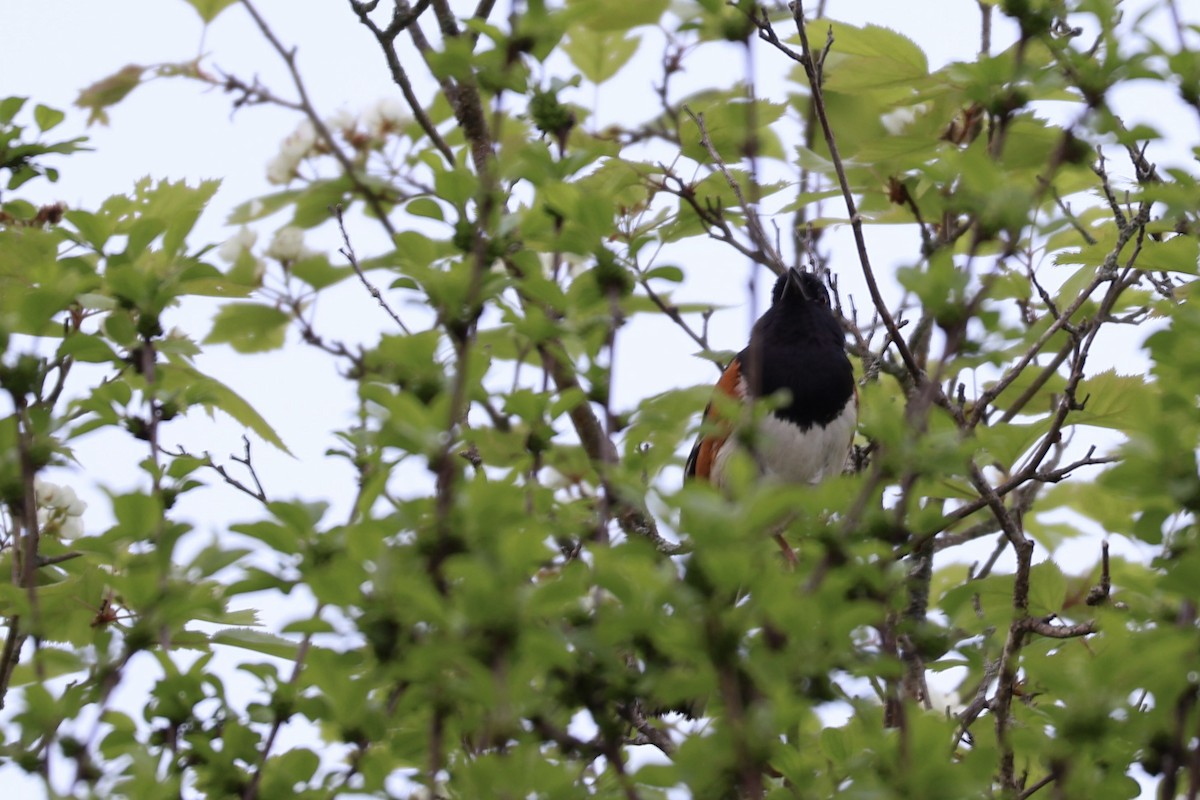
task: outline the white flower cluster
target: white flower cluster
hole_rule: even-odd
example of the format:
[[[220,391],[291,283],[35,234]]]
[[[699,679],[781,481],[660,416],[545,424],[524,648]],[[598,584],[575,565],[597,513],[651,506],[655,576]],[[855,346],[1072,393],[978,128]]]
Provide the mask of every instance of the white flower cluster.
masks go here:
[[[358,116],[342,108],[324,121],[330,131],[339,133],[346,143],[361,153],[380,147],[392,135],[402,130],[413,121],[404,104],[397,97],[389,97],[378,101]],[[320,138],[311,120],[305,119],[282,141],[279,152],[267,163],[267,179],[271,184],[286,185],[298,176],[298,168],[305,159],[317,154],[329,152],[327,146]]]
[[[267,164],[267,178],[270,183],[287,185],[295,177],[300,163],[317,149],[317,133],[310,120],[305,119],[299,125],[281,144],[279,153]]]
[[[307,247],[304,240],[305,233],[301,228],[294,226],[285,226],[276,231],[270,243],[263,252],[264,256],[283,262],[292,262],[316,255],[317,252]],[[235,264],[244,253],[250,252],[257,240],[257,232],[244,226],[218,247],[218,256],[228,263]],[[267,268],[261,259],[256,258],[257,266],[256,277],[261,280]]]
[[[250,253],[257,240],[257,232],[243,225],[236,233],[219,246],[217,253],[220,258],[230,264],[235,264],[244,253]],[[254,277],[260,284],[266,272],[266,265],[261,259],[255,258],[255,268]]]
[[[231,264],[236,262],[243,252],[251,249],[257,240],[257,232],[243,225],[237,233],[228,239],[219,247],[217,252],[219,257],[226,262]]]
[[[347,139],[357,130],[357,117],[351,112],[343,108],[338,110],[330,117],[325,121],[331,130],[340,131]]]
[[[388,134],[401,129],[411,123],[411,118],[407,113],[404,106],[398,98],[390,97],[379,101],[365,111],[362,117],[362,121],[367,133],[372,139],[379,140],[386,139]]]
[[[73,489],[36,478],[35,483],[35,493],[38,510],[38,524],[43,533],[51,534],[64,541],[69,541],[79,537],[83,534],[82,516],[87,507],[86,503],[78,498]]]
[[[315,253],[304,245],[304,232],[301,228],[293,226],[285,226],[277,231],[265,252],[266,256],[276,259],[282,262],[295,261],[311,256]]]

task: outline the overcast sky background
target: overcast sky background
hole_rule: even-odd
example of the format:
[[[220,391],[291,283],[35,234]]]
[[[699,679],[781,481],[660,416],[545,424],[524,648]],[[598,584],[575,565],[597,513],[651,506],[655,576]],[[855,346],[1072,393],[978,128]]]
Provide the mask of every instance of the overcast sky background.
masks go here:
[[[110,194],[127,192],[138,178],[223,179],[222,187],[191,238],[192,245],[225,240],[235,231],[223,224],[229,210],[246,199],[278,189],[266,183],[265,165],[300,118],[293,112],[262,106],[232,112],[232,96],[181,80],[157,80],[139,88],[111,112],[111,127],[84,128],[86,113],[70,108],[80,89],[126,65],[180,62],[208,53],[206,64],[246,79],[257,77],[283,97],[295,96],[283,65],[237,3],[207,29],[183,0],[0,0],[0,97],[20,95],[69,112],[68,120],[49,136],[54,140],[86,133],[95,152],[60,160],[63,176],[57,185],[38,180],[15,193],[32,200],[92,209]],[[198,366],[237,390],[268,419],[297,457],[287,458],[256,442],[255,457],[269,495],[331,499],[333,520],[344,518],[353,484],[349,469],[322,454],[334,443],[329,431],[350,423],[352,387],[337,376],[329,360],[290,337],[286,350],[259,356],[236,356],[225,347],[208,347]],[[355,114],[384,98],[399,96],[367,31],[358,24],[345,1],[261,0],[256,4],[285,45],[298,45],[298,63],[315,106],[327,117],[342,108]],[[952,60],[972,58],[979,45],[979,12],[974,0],[831,0],[828,15],[854,24],[875,23],[906,33],[924,49],[934,70]],[[621,332],[614,389],[620,407],[649,394],[713,380],[713,366],[690,355],[696,347],[670,324],[636,322]],[[748,264],[717,243],[698,242],[668,260],[685,267],[688,278],[679,298],[733,305],[714,319],[711,340],[717,348],[736,350],[744,344],[754,309],[760,310],[770,281],[758,280],[759,302],[747,302]],[[77,443],[79,458],[89,475],[59,471],[58,482],[72,484],[91,505],[84,523],[92,533],[110,524],[109,506],[96,485],[127,489],[139,479],[130,466],[145,455],[127,436],[101,435]],[[1142,87],[1120,91],[1113,99],[1130,124],[1151,120],[1172,139],[1152,146],[1149,155],[1162,163],[1186,163],[1200,136],[1194,114],[1184,114],[1171,94]],[[661,48],[652,45],[610,85],[599,90],[597,127],[614,121],[635,122],[656,113],[650,80],[658,80]],[[321,301],[318,330],[333,338],[369,341],[388,326],[387,318],[357,283],[347,282]],[[204,490],[179,506],[201,533],[196,542],[220,535],[228,522],[258,518],[257,506],[229,489]],[[241,430],[225,418],[210,422],[197,413],[167,427],[167,441],[220,457],[240,451]],[[877,273],[890,285],[895,267],[917,260],[919,242],[915,230],[868,228],[867,235]],[[727,58],[692,59],[675,87],[679,97],[696,88],[729,84],[743,75],[739,50],[730,46]],[[846,229],[826,235],[842,285],[866,308],[868,304]],[[757,72],[760,96],[782,100],[777,90],[791,63],[760,46]],[[166,315],[164,326],[178,325],[199,341],[217,304],[198,301]],[[360,256],[377,253],[383,241],[370,223],[352,220],[351,233]],[[1107,353],[1127,371],[1142,371],[1138,341],[1113,342]],[[297,596],[268,611],[269,622],[302,617],[307,603]],[[18,797],[38,797],[36,786],[0,768],[0,785],[20,786]],[[1013,27],[996,12],[993,53],[1013,40]],[[313,233],[308,244],[338,255],[334,230]],[[286,220],[277,216],[258,226],[260,249]],[[1200,22],[1200,2],[1180,3],[1192,23]],[[661,43],[661,33],[647,27],[638,31],[648,43]],[[1161,8],[1152,21],[1166,31],[1170,19]],[[594,97],[589,87],[574,99],[588,106]],[[346,497],[329,497],[330,486],[346,487]],[[466,14],[475,3],[457,4]],[[400,306],[401,315],[421,312]],[[428,82],[418,90],[429,97]]]

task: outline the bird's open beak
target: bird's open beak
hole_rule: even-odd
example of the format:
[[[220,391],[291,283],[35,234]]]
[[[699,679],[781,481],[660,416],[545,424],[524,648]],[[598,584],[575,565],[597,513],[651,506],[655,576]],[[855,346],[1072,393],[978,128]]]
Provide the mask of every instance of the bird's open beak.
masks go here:
[[[788,285],[790,289],[800,292],[801,296],[808,301],[814,300],[814,297],[810,296],[806,289],[804,281],[801,278],[801,272],[795,267],[788,268]]]

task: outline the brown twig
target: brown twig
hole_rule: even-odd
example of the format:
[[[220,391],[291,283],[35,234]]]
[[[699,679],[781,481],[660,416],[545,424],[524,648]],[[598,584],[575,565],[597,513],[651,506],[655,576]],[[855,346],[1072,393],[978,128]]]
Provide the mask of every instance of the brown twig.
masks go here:
[[[298,94],[300,106],[313,125],[325,146],[339,163],[344,172],[391,236],[395,233],[381,199],[363,180],[351,159],[338,144],[334,136],[311,102],[296,63],[296,50],[285,47],[250,0],[240,0],[255,22],[260,31],[284,62]]]
[[[751,240],[761,253],[765,254],[767,260],[766,264],[777,276],[787,270],[781,256],[766,232],[759,217],[756,203],[747,201],[740,184],[733,176],[724,160],[718,152],[712,142],[702,114],[695,113],[685,105],[684,110],[692,119],[698,127],[701,144],[709,155],[717,169],[733,192],[746,217],[748,232]]]
[[[792,5],[793,17],[800,36],[802,48],[802,64],[809,82],[813,106],[821,126],[847,210],[862,272],[876,310],[887,329],[900,356],[915,382],[920,385],[927,379],[905,343],[880,291],[870,260],[865,241],[862,222],[837,145],[836,138],[831,126],[825,106],[821,79],[817,72],[817,64],[807,34],[802,0],[795,0]],[[832,45],[832,31],[827,38],[827,48]]]
[[[411,332],[398,315],[389,305],[377,287],[372,284],[365,275],[356,257],[346,229],[343,217],[343,209],[339,203],[330,207],[330,211],[336,219],[342,235],[344,246],[338,250],[349,262],[361,282],[371,295],[405,334],[410,334]]]
[[[251,770],[251,778],[242,793],[242,800],[253,800],[258,797],[259,790],[267,762],[279,732],[294,712],[289,707],[286,711],[277,705],[269,731],[259,756],[259,763],[256,769]],[[309,633],[304,636],[297,649],[292,672],[287,685],[294,690],[298,685],[312,641],[313,634]],[[324,606],[318,604],[314,612],[313,618],[318,619]]]
[[[351,7],[359,19],[374,35],[383,53],[393,80],[400,89],[415,119],[435,147],[450,164],[454,164],[454,154],[428,115],[416,94],[406,71],[399,59],[394,40],[400,33],[416,23],[420,15],[429,7],[431,0],[420,0],[413,8],[407,8],[407,3],[395,2],[393,17],[388,26],[382,29],[370,19],[369,12],[374,9],[375,3],[363,4],[354,0],[350,0]]]

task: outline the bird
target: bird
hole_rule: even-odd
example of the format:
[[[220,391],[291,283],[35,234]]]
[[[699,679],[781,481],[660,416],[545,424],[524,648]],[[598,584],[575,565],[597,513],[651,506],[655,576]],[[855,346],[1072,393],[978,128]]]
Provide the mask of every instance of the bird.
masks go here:
[[[718,412],[716,396],[723,395],[748,404],[786,389],[786,400],[762,417],[752,443],[751,453],[764,477],[792,484],[814,485],[843,471],[851,449],[858,418],[858,394],[841,324],[832,309],[829,294],[818,275],[792,267],[779,276],[773,288],[771,305],[753,326],[747,346],[726,366],[714,389],[714,398],[705,410],[704,425],[685,464],[687,479],[707,482],[719,488],[724,485],[730,457],[743,445],[731,426]],[[789,563],[796,563],[795,554],[780,534],[774,535]]]

